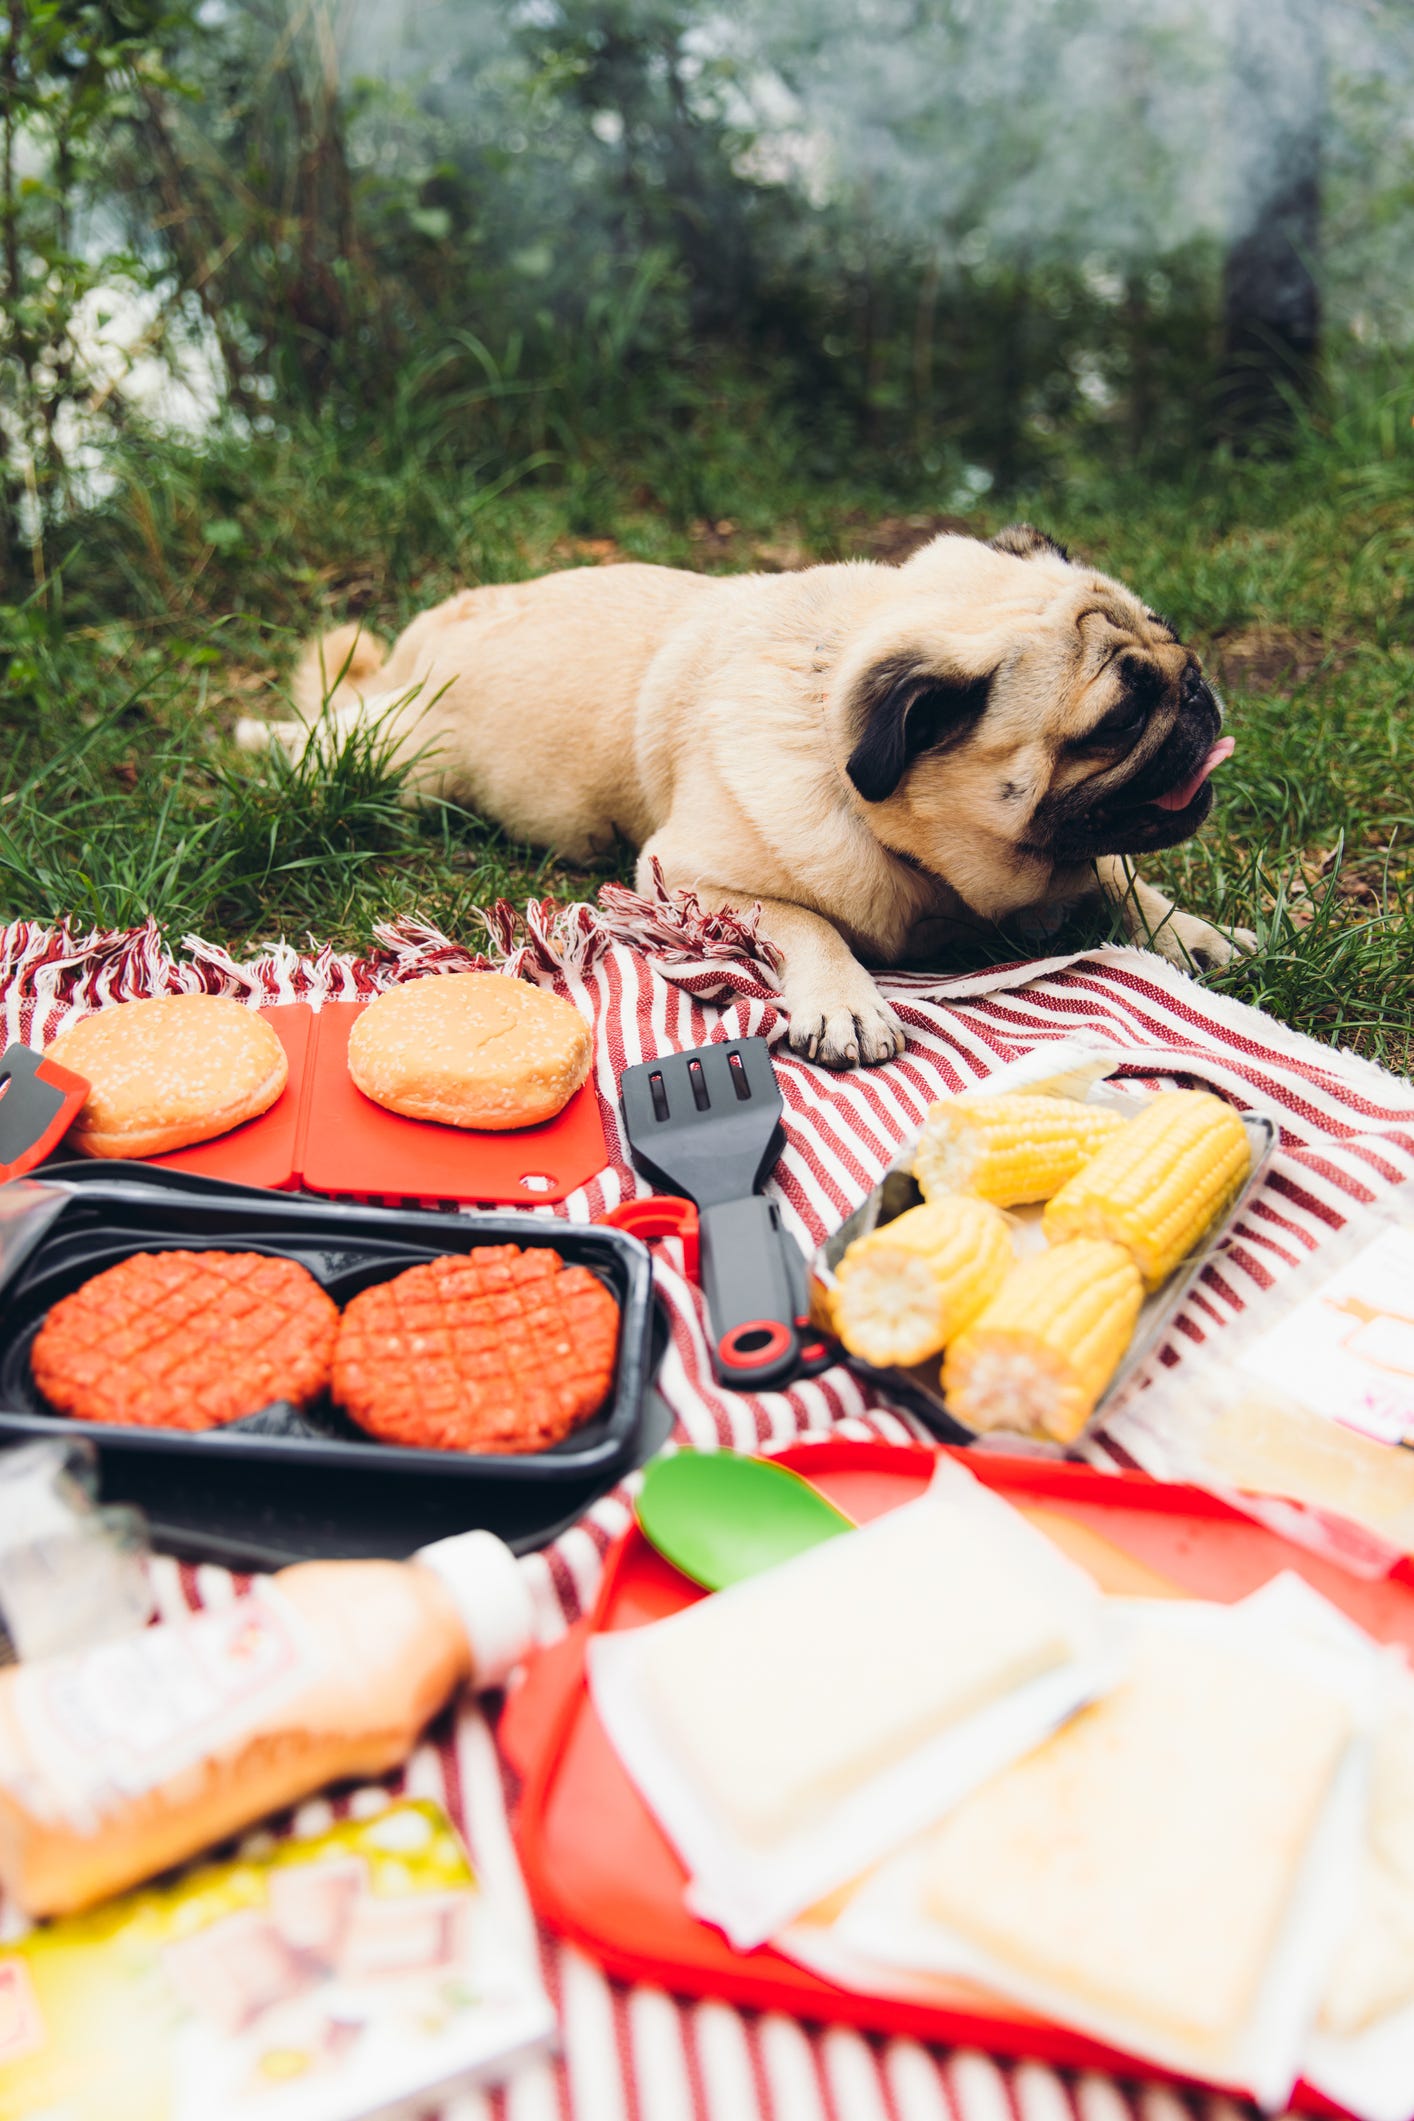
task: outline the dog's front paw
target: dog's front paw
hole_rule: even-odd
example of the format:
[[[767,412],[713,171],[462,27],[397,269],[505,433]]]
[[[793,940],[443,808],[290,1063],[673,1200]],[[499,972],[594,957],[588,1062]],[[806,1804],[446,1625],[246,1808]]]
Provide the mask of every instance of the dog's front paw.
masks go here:
[[[897,1018],[869,981],[869,995],[792,993],[788,985],[783,998],[790,1016],[788,1040],[791,1049],[810,1060],[836,1070],[891,1061],[904,1051],[905,1037]]]
[[[1226,932],[1196,917],[1176,912],[1165,922],[1155,938],[1155,946],[1164,958],[1184,970],[1206,971],[1220,969],[1256,952],[1259,946],[1256,933],[1240,927]]]

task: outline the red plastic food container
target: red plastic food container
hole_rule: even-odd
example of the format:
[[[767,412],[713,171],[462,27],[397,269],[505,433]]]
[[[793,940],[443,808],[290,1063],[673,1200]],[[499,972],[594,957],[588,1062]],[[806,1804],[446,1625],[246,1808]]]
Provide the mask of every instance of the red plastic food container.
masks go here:
[[[1073,2067],[1160,2078],[1166,2072],[1005,2004],[960,1981],[936,1980],[936,2001],[920,2004],[838,1989],[768,1947],[743,1955],[683,1907],[684,1870],[622,1768],[595,1714],[584,1680],[584,1649],[589,1633],[637,1626],[680,1610],[702,1595],[633,1529],[612,1553],[593,1615],[538,1659],[501,1719],[500,1740],[525,1781],[516,1830],[529,1888],[540,1915],[616,1975],[686,1995],[718,1997],[741,2005]],[[1407,1564],[1383,1582],[1358,1581],[1195,1489],[1157,1483],[1142,1474],[1103,1474],[1082,1466],[972,1452],[958,1454],[981,1482],[1023,1508],[1036,1506],[1086,1527],[1193,1596],[1234,1603],[1283,1570],[1297,1572],[1374,1636],[1414,1650],[1414,1574]],[[937,1455],[928,1448],[829,1440],[783,1449],[777,1461],[803,1475],[858,1523],[919,1496],[930,1479]],[[1306,2111],[1337,2112],[1321,2095],[1302,2085],[1293,2103]]]

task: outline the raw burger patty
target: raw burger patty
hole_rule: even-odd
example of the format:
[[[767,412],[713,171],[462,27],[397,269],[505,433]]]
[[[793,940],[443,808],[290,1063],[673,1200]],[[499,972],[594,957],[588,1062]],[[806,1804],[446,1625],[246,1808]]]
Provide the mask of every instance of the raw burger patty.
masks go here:
[[[566,1267],[556,1251],[503,1245],[419,1265],[354,1297],[343,1312],[334,1356],[333,1395],[356,1423],[378,1437],[403,1444],[489,1453],[530,1452],[567,1436],[601,1407],[610,1389],[617,1342],[618,1306],[603,1284],[586,1267]]]
[[[251,1253],[177,1251],[136,1255],[95,1276],[51,1308],[32,1347],[31,1367],[36,1384],[50,1405],[73,1417],[96,1422],[199,1431],[238,1420],[276,1401],[307,1403],[327,1385],[338,1319],[338,1308],[304,1268],[293,1261]]]

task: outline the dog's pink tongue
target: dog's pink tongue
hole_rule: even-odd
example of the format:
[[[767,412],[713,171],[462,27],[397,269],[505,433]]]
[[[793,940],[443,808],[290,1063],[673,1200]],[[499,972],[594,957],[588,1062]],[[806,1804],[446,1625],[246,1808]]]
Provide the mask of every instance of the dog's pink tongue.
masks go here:
[[[1194,775],[1170,791],[1154,799],[1157,806],[1173,812],[1187,807],[1194,799],[1209,775],[1235,751],[1235,739],[1225,736],[1214,745]]]

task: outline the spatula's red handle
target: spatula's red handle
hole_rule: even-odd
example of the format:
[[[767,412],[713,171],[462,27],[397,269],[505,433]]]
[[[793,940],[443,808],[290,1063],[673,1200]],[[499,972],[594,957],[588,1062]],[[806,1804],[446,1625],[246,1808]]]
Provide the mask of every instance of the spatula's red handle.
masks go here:
[[[652,1195],[623,1202],[600,1218],[603,1222],[646,1241],[669,1236],[681,1238],[684,1250],[684,1272],[689,1280],[697,1282],[700,1270],[698,1210],[693,1202],[680,1196]]]
[[[706,1295],[714,1368],[720,1382],[736,1390],[780,1389],[802,1377],[813,1376],[840,1358],[821,1338],[808,1315],[796,1312],[796,1292],[784,1249],[789,1244],[761,1196],[700,1212],[692,1202],[679,1196],[655,1195],[622,1202],[600,1220],[646,1241],[668,1235],[682,1238],[685,1274],[694,1282],[701,1277]],[[701,1253],[700,1234],[711,1220],[713,1261],[709,1268]]]

